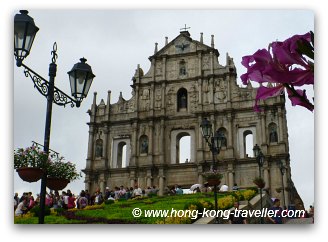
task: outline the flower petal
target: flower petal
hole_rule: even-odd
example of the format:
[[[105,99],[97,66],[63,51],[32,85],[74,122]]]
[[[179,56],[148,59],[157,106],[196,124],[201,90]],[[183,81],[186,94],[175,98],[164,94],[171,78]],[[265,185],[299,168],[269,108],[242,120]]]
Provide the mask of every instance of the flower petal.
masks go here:
[[[255,99],[255,103],[254,110],[257,112],[261,111],[258,106],[258,102],[261,100],[267,99],[267,98],[275,96],[280,95],[284,88],[282,85],[278,85],[277,87],[273,87],[269,88],[268,87],[260,86],[257,91],[257,94]]]
[[[310,102],[307,97],[306,94],[306,90],[302,90],[298,89],[296,91],[301,97],[294,95],[288,88],[287,90],[288,96],[291,101],[293,107],[297,105],[302,106],[306,108],[311,111],[313,111],[314,107],[314,106],[310,104]]]

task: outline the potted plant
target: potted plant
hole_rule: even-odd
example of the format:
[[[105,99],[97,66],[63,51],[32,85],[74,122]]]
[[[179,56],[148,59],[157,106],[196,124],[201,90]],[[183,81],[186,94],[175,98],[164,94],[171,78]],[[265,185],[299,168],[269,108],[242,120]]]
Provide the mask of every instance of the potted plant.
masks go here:
[[[80,178],[81,176],[80,172],[77,171],[76,166],[76,165],[71,162],[64,162],[64,158],[62,156],[59,160],[50,162],[50,163],[47,169],[47,187],[52,190],[61,190],[65,188],[69,182]]]
[[[218,186],[221,182],[221,178],[222,180],[223,175],[217,172],[219,171],[215,170],[210,170],[212,171],[204,172],[202,175],[207,181],[210,186]]]
[[[23,148],[19,148],[15,150],[14,151],[14,168],[18,173],[18,174],[22,180],[29,182],[35,182],[42,178],[44,171],[47,167],[48,161],[48,155],[44,152],[38,147],[36,146],[30,146],[32,147]]]
[[[253,183],[257,185],[259,189],[260,188],[264,188],[265,186],[265,182],[262,178],[258,177],[256,177],[253,181]]]

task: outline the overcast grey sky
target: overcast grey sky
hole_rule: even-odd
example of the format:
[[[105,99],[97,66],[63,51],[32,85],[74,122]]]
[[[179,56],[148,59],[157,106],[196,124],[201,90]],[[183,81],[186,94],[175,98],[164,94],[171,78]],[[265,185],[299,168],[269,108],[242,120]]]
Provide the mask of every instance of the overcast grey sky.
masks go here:
[[[48,65],[51,60],[51,52],[53,43],[57,41],[58,51],[56,86],[70,95],[70,89],[67,72],[81,57],[85,57],[96,76],[92,85],[88,96],[82,103],[81,108],[61,107],[54,105],[53,112],[50,146],[53,150],[60,152],[66,159],[76,163],[79,169],[85,168],[87,149],[89,116],[86,112],[91,107],[93,92],[97,92],[97,105],[103,98],[106,102],[108,89],[112,91],[112,103],[117,102],[121,90],[125,99],[131,98],[131,80],[138,63],[147,72],[150,66],[148,58],[154,51],[156,41],[160,50],[164,45],[166,35],[171,42],[179,33],[180,29],[186,24],[193,39],[199,40],[200,32],[204,32],[204,43],[210,45],[210,38],[213,33],[215,40],[215,46],[220,52],[219,60],[224,66],[226,53],[233,57],[237,68],[238,82],[241,86],[239,76],[245,72],[240,63],[242,56],[253,54],[256,50],[267,47],[269,43],[275,40],[283,40],[295,34],[303,34],[314,29],[314,12],[301,10],[255,10],[251,11],[171,10],[167,11],[155,10],[98,10],[94,11],[82,10],[43,10],[29,9],[29,15],[33,17],[36,24],[40,29],[35,39],[31,53],[24,63],[44,77],[48,78]],[[314,202],[314,113],[299,107],[291,107],[287,98],[287,112],[292,174],[292,178],[305,204],[306,208]],[[46,99],[34,89],[32,81],[24,76],[23,68],[14,67],[14,148],[30,146],[32,140],[43,144],[46,104]],[[14,192],[32,191],[35,195],[40,189],[40,182],[30,184],[22,181],[14,171]],[[84,187],[83,178],[70,184],[66,187],[78,194]],[[310,87],[309,92],[314,94]]]
[[[328,164],[326,160],[327,110],[326,106],[328,97],[325,93],[328,87],[326,78],[328,31],[328,14],[323,1],[299,0],[295,1],[277,0],[273,1],[247,0],[215,1],[211,0],[193,1],[183,1],[167,0],[163,1],[143,0],[136,1],[130,0],[111,1],[95,0],[90,1],[64,0],[49,1],[33,0],[3,1],[1,6],[0,23],[1,34],[0,43],[1,52],[0,59],[2,74],[0,93],[1,113],[0,159],[5,164],[4,169],[0,169],[2,186],[2,193],[11,197],[14,190],[22,186],[13,183],[12,152],[14,147],[27,145],[33,139],[43,141],[45,110],[45,100],[32,86],[32,82],[23,76],[22,70],[17,70],[13,63],[13,16],[20,9],[137,9],[289,9],[302,9],[313,10],[315,15],[316,51],[315,87],[316,93],[315,113],[311,113],[301,108],[288,108],[288,119],[291,154],[296,159],[292,165],[293,178],[305,202],[304,194],[308,194],[310,204],[313,200],[313,184],[315,179],[315,197],[316,213],[315,226],[294,226],[282,227],[272,233],[271,226],[266,226],[260,229],[256,226],[238,227],[238,234],[233,227],[216,228],[207,226],[195,230],[193,226],[156,226],[151,228],[142,226],[92,226],[92,232],[79,226],[57,226],[55,231],[52,226],[41,227],[37,226],[13,226],[13,214],[11,209],[0,210],[6,215],[1,221],[2,234],[9,241],[17,241],[29,239],[36,241],[58,241],[59,238],[92,240],[96,238],[107,239],[130,239],[139,241],[160,236],[177,240],[200,241],[207,239],[223,238],[250,241],[261,237],[268,241],[287,240],[309,241],[322,238],[326,233],[327,194],[326,189]],[[146,71],[149,66],[147,57],[153,54],[154,42],[159,42],[159,47],[163,46],[165,35],[171,40],[179,33],[179,29],[185,24],[191,27],[192,38],[199,39],[199,32],[204,32],[205,42],[209,43],[211,34],[215,34],[215,45],[221,53],[220,61],[224,64],[224,55],[227,50],[238,64],[242,55],[253,53],[258,48],[266,47],[267,43],[277,38],[285,39],[287,35],[295,34],[292,27],[285,36],[277,36],[290,28],[291,23],[299,29],[306,20],[302,17],[297,21],[292,18],[281,22],[276,18],[277,24],[269,25],[266,17],[259,22],[244,19],[241,24],[229,28],[229,21],[219,16],[216,21],[209,25],[210,29],[206,30],[208,22],[197,29],[194,22],[206,21],[194,15],[191,19],[180,18],[172,24],[151,27],[156,21],[149,20],[147,24],[139,27],[146,35],[129,37],[135,41],[141,41],[143,45],[138,45],[123,65],[108,66],[104,60],[111,58],[118,48],[105,48],[100,43],[107,43],[134,29],[130,28],[123,29],[117,21],[111,22],[96,35],[81,33],[82,28],[77,25],[66,34],[66,39],[60,40],[58,36],[65,32],[58,28],[49,30],[44,25],[38,34],[31,54],[26,63],[46,77],[50,56],[50,50],[54,41],[58,42],[60,64],[57,72],[63,76],[57,79],[57,84],[60,88],[70,90],[66,73],[80,57],[85,55],[97,76],[88,97],[79,109],[63,108],[54,107],[54,114],[51,145],[60,151],[71,160],[78,160],[79,166],[84,167],[86,154],[86,144],[79,144],[87,141],[87,127],[85,123],[89,120],[85,113],[90,106],[93,92],[98,91],[98,97],[105,98],[108,88],[113,91],[113,101],[117,100],[120,90],[127,86],[138,62]],[[32,118],[33,111],[22,118],[26,123],[21,129],[31,129],[33,134],[21,133],[30,136],[19,142],[13,134],[16,127],[14,111],[14,87],[14,70],[15,72],[15,83],[18,82],[26,88],[24,95],[30,99],[39,99],[30,102],[26,97],[25,109],[32,108],[35,103],[40,102],[33,110],[39,110],[40,120]],[[90,42],[98,36],[100,40],[97,44],[97,58],[92,60],[88,51],[96,47],[75,47],[75,40]],[[52,21],[60,23],[62,19],[44,16],[41,23],[39,14],[34,17],[39,27]],[[93,19],[84,17],[80,19],[69,17],[60,27],[64,28],[73,20],[87,21],[91,23]],[[113,36],[108,34],[105,42],[100,36],[119,25],[120,31]],[[12,199],[2,199],[3,209],[12,206]],[[312,119],[312,123],[315,116],[315,141],[313,141],[313,128],[305,121]],[[33,50],[42,46],[44,54],[42,58]],[[223,43],[231,41],[234,34],[236,44],[232,44],[224,48]],[[80,145],[78,156],[70,157],[71,152]],[[257,30],[256,24],[265,24],[265,29]],[[99,88],[100,83],[108,83],[104,89]],[[301,32],[309,30],[305,27],[294,31]],[[120,48],[124,51],[131,45],[131,43]],[[59,141],[62,136],[69,145]],[[165,20],[178,17],[175,13]],[[123,95],[127,98],[130,92],[128,89]],[[74,55],[70,53],[71,48],[77,50]],[[238,67],[238,77],[243,71]],[[315,177],[313,178],[313,167],[315,163]],[[119,82],[125,83],[122,87],[118,87]],[[119,73],[118,67],[122,67],[123,72]],[[54,118],[64,114],[65,118]],[[260,43],[250,44],[261,39]],[[315,162],[312,158],[315,149]],[[82,134],[83,138],[79,139],[78,134]],[[48,42],[43,41],[48,35]],[[241,50],[239,54],[232,51]],[[155,36],[156,30],[160,33]],[[63,61],[68,63],[65,67]],[[64,45],[70,46],[64,49]],[[75,126],[77,120],[79,126]],[[117,53],[116,58],[121,56]],[[274,27],[275,31],[270,30]]]

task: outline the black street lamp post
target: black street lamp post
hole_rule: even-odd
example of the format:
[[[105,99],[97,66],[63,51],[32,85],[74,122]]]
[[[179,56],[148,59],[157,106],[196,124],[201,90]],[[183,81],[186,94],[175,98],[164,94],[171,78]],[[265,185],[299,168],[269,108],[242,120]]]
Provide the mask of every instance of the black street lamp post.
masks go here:
[[[285,174],[287,169],[286,168],[283,164],[281,160],[279,163],[279,167],[281,174],[282,191],[283,193],[283,205],[286,206],[285,199],[285,195],[284,178],[283,180],[284,174]]]
[[[45,126],[44,145],[44,152],[49,154],[50,138],[52,111],[52,104],[54,103],[60,106],[64,106],[70,103],[71,107],[79,107],[82,101],[87,95],[93,80],[95,76],[92,72],[91,67],[85,63],[86,59],[82,58],[80,63],[74,65],[71,71],[68,72],[70,81],[72,96],[75,98],[72,98],[58,88],[54,86],[57,69],[56,60],[58,56],[57,53],[57,44],[54,42],[52,53],[52,61],[49,65],[49,81],[42,77],[30,68],[23,64],[23,60],[29,55],[35,36],[39,29],[35,24],[33,18],[31,18],[26,10],[21,10],[20,14],[16,14],[14,20],[14,53],[16,61],[16,65],[19,67],[23,66],[25,76],[31,78],[35,86],[40,93],[47,98],[47,106]],[[45,199],[47,178],[47,172],[45,171],[41,180],[40,203],[40,209],[39,224],[44,224]]]
[[[261,171],[263,166],[264,160],[264,156],[259,146],[256,144],[253,148],[254,155],[256,158],[258,164],[259,170],[259,178],[262,179]],[[260,187],[260,198],[261,212],[263,208],[263,206],[262,191],[262,187]],[[260,223],[263,224],[263,218],[261,215],[260,219]]]
[[[212,128],[212,124],[205,118],[204,118],[200,126],[202,131],[202,135],[203,137],[206,141],[209,147],[212,154],[212,171],[216,173],[217,169],[216,156],[220,153],[221,145],[222,147],[223,135],[218,131],[214,132],[213,134]],[[215,207],[215,211],[218,211],[217,192],[217,185],[214,185],[214,191]],[[216,223],[220,223],[217,217],[216,218]]]

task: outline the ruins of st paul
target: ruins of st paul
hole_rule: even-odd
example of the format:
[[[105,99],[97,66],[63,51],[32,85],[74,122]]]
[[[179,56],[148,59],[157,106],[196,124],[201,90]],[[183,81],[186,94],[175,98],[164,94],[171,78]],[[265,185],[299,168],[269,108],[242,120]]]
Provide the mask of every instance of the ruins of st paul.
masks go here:
[[[106,102],[102,99],[98,105],[95,92],[92,108],[88,112],[90,116],[88,150],[85,172],[85,188],[92,192],[99,188],[103,193],[106,186],[113,190],[115,186],[133,187],[137,184],[142,188],[155,185],[159,190],[159,195],[163,195],[165,188],[179,184],[185,189],[196,183],[204,184],[203,172],[210,169],[212,162],[212,154],[202,135],[200,125],[203,119],[207,118],[213,125],[214,131],[218,130],[225,138],[217,159],[219,172],[223,174],[221,184],[227,184],[230,190],[235,183],[241,188],[254,186],[253,179],[259,176],[258,162],[252,153],[247,154],[246,148],[258,144],[264,155],[264,162],[262,173],[266,185],[265,190],[273,197],[282,198],[281,188],[285,188],[285,200],[281,205],[293,203],[302,207],[303,204],[291,179],[291,174],[285,102],[284,94],[260,102],[261,112],[254,112],[253,107],[257,89],[250,85],[242,87],[237,84],[237,71],[232,57],[227,54],[225,66],[218,62],[219,51],[214,48],[214,38],[212,34],[210,45],[204,44],[202,32],[199,41],[192,39],[188,31],[184,30],[169,43],[166,37],[165,46],[159,50],[156,42],[154,54],[149,57],[151,68],[146,72],[138,65],[131,82],[132,97],[126,101],[121,94],[117,103],[111,103],[111,94],[109,90]],[[190,142],[189,159],[180,161],[180,140],[187,136]],[[280,164],[284,165],[287,169],[283,176],[280,171]]]

